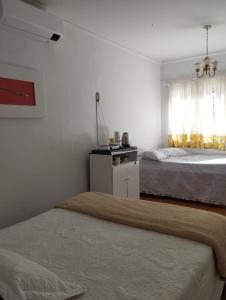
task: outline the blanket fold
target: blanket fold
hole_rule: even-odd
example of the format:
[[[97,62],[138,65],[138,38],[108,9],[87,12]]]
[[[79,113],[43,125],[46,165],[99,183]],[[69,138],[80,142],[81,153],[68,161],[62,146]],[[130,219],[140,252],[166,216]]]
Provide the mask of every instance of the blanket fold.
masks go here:
[[[222,279],[226,280],[226,217],[218,214],[203,210],[187,207],[156,202],[134,199],[117,197],[107,194],[91,192],[87,192],[78,195],[62,202],[55,207],[73,211],[109,221],[135,227],[158,232],[192,240],[209,245],[214,251],[216,258],[219,274]]]

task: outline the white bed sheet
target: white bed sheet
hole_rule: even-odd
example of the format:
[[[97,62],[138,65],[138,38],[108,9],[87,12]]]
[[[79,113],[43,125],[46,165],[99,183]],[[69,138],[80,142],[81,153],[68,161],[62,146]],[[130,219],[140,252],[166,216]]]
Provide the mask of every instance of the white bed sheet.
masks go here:
[[[154,161],[142,159],[140,162],[140,176],[141,192],[144,193],[165,196],[170,196],[176,198],[203,202],[220,205],[226,205],[226,155],[214,154],[194,154],[180,157],[174,157],[161,161]]]
[[[75,281],[85,287],[86,293],[78,298],[82,300],[202,300],[219,300],[224,283],[219,279],[214,262],[214,256],[211,248],[203,244],[171,236],[113,223],[77,213],[59,209],[54,209],[31,219],[0,231],[0,247],[16,252],[40,264],[58,275],[62,280],[71,282]]]

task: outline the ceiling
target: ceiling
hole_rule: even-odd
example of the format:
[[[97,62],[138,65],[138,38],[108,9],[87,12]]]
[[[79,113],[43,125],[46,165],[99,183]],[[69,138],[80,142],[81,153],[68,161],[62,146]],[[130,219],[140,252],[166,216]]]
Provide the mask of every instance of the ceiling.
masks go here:
[[[212,24],[213,26],[209,33],[209,49],[210,53],[222,52],[226,51],[226,0],[121,0],[37,0],[46,6],[47,10],[59,16],[68,21],[100,36],[152,59],[165,62],[197,56],[205,54],[205,31],[201,27],[205,24]]]

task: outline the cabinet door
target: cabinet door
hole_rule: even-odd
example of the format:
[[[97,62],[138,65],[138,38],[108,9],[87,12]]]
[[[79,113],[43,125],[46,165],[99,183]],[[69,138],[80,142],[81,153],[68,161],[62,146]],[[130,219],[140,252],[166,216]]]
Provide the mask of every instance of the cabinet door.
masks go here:
[[[135,161],[131,162],[130,162],[122,164],[118,166],[113,167],[113,195],[124,197],[140,198],[139,197],[139,162],[133,162]]]
[[[132,164],[129,170],[128,190],[128,197],[135,198],[140,198],[140,190],[139,173],[139,162],[137,161]]]

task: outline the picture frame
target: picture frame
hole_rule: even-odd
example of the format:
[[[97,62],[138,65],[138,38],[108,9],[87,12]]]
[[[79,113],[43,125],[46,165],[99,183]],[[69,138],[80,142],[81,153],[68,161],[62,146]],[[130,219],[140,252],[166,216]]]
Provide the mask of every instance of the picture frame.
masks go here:
[[[14,65],[0,63],[0,118],[42,118],[44,114],[43,99],[42,78],[41,73],[33,69]]]

